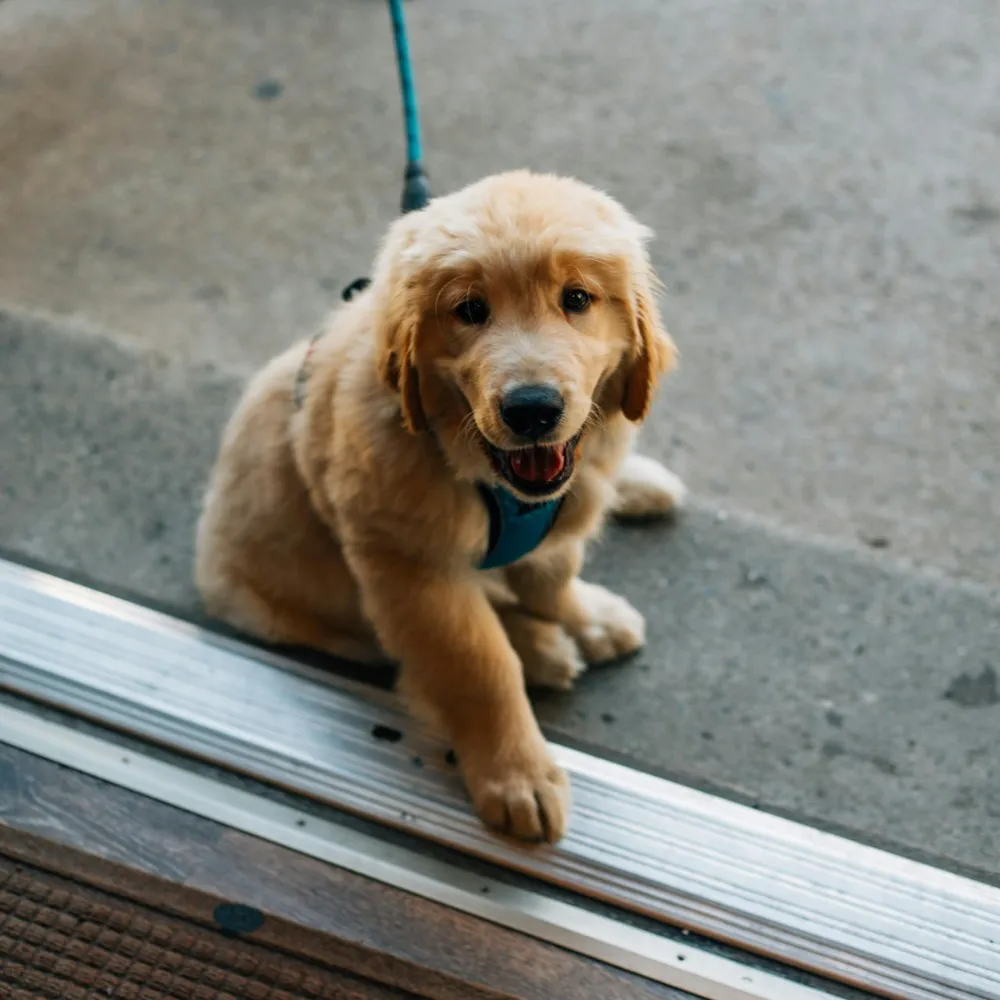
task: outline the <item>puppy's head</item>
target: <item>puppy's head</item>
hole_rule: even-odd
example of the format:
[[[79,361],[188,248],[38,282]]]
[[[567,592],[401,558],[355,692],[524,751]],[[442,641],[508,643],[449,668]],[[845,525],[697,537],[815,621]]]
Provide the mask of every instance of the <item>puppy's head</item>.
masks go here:
[[[491,177],[399,219],[391,229],[374,271],[373,302],[381,377],[400,395],[404,422],[413,433],[430,427],[459,476],[486,482],[501,480],[525,501],[553,498],[569,488],[585,436],[619,413],[638,423],[647,413],[658,377],[673,365],[675,350],[661,323],[655,299],[655,280],[645,247],[650,234],[613,199],[575,180],[519,172]]]

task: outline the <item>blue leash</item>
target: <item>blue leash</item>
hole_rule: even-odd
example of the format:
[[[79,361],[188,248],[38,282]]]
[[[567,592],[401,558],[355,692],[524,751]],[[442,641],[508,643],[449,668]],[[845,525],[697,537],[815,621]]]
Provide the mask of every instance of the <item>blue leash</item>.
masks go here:
[[[401,92],[406,139],[406,163],[401,208],[403,214],[426,207],[430,199],[429,185],[422,161],[423,155],[418,103],[412,69],[404,11],[404,0],[388,0],[392,24]],[[362,277],[356,279],[343,289],[340,297],[347,302],[370,285],[370,278]]]
[[[426,207],[430,199],[428,180],[422,162],[423,155],[418,103],[412,69],[404,11],[404,0],[388,0],[392,24],[401,91],[406,139],[406,164],[401,209],[403,214]],[[341,296],[347,302],[370,285],[370,278],[362,277],[356,279],[343,289]]]
[[[423,155],[418,105],[412,70],[404,12],[404,0],[389,0],[402,98],[404,120],[406,132],[406,151],[407,159],[401,207],[403,213],[424,208],[430,199],[428,180],[422,164]]]

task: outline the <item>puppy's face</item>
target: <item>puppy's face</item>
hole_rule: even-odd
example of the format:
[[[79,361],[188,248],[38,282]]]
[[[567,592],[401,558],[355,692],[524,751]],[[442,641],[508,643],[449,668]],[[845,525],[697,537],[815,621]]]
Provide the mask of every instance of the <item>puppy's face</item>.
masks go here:
[[[404,417],[411,429],[430,428],[459,476],[489,483],[499,480],[525,501],[555,498],[570,487],[587,433],[618,412],[635,421],[645,415],[656,378],[673,361],[672,343],[660,327],[653,295],[653,278],[643,244],[648,235],[615,201],[577,182],[521,173],[491,178],[401,220],[392,232],[375,273],[376,326],[383,338],[381,363],[385,377],[402,395]]]
[[[551,251],[508,261],[475,260],[440,277],[444,280],[422,352],[430,371],[426,393],[438,397],[427,402],[439,434],[451,444],[446,450],[464,466],[489,464],[487,475],[501,477],[514,492],[526,498],[548,498],[565,489],[574,472],[577,448],[588,423],[600,418],[596,401],[604,384],[616,371],[629,342],[627,321],[606,290],[610,274],[571,251]]]

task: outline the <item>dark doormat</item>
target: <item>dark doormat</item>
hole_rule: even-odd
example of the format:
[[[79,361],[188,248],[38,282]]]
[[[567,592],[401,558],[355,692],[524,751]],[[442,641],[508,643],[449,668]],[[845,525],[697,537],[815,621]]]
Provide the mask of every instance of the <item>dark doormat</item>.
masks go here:
[[[320,967],[288,953],[112,896],[75,882],[0,856],[0,1000],[238,1000],[352,1000],[414,997],[411,993],[388,988],[356,976]],[[236,911],[219,914],[223,923],[253,920],[253,912]]]

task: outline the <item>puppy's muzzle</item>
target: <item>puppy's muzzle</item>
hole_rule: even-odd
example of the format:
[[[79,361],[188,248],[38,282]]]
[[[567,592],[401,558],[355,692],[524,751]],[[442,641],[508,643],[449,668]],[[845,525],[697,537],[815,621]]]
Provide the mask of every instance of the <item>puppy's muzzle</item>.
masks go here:
[[[542,384],[528,384],[515,387],[504,394],[499,405],[501,419],[505,426],[519,438],[536,443],[557,428],[563,416],[565,406],[561,394],[554,387]]]

